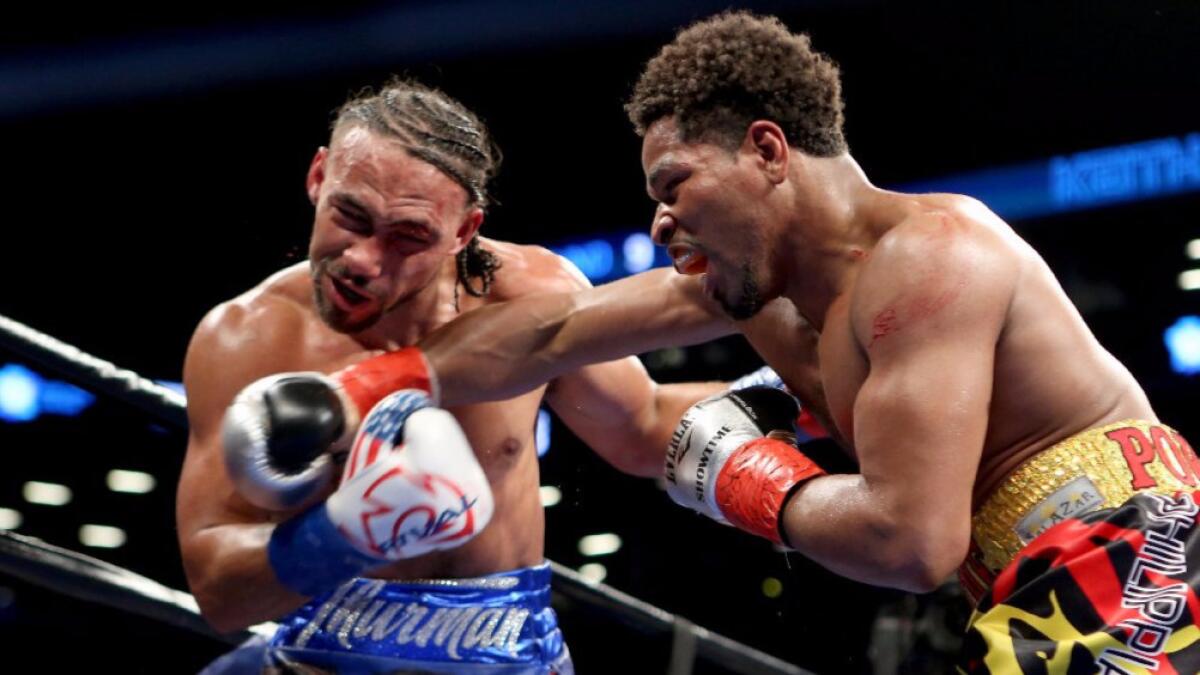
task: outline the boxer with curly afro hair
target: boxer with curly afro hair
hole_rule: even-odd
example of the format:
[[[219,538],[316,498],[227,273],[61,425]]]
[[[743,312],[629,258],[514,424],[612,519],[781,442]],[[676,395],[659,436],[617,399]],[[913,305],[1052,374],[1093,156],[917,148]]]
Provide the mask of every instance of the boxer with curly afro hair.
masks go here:
[[[831,157],[848,151],[843,135],[843,107],[838,66],[828,57],[812,49],[808,35],[794,34],[775,17],[760,17],[744,12],[727,12],[686,27],[647,64],[625,109],[640,136],[657,120],[674,116],[685,140],[710,140],[726,146],[737,146],[751,120],[768,119],[781,126],[791,145],[813,156]]]

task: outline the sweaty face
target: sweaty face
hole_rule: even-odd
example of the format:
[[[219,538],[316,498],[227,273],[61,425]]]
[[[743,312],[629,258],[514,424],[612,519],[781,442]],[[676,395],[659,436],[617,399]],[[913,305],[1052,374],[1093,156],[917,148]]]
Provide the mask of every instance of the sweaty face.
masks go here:
[[[316,208],[309,254],[316,306],[323,320],[335,330],[348,333],[364,330],[377,322],[384,314],[432,285],[441,269],[473,233],[464,234],[463,227],[468,218],[466,191],[437,168],[408,154],[400,144],[358,127],[336,134],[329,150],[319,152],[310,170],[308,188]]]
[[[647,131],[643,142],[642,162],[650,198],[658,203],[652,228],[652,237],[656,243],[666,247],[679,273],[704,275],[704,291],[716,300],[731,318],[740,321],[754,316],[766,303],[763,280],[769,260],[764,242],[765,213],[757,202],[763,189],[751,157],[740,151],[701,141],[682,141],[673,118],[665,118],[654,123]]]

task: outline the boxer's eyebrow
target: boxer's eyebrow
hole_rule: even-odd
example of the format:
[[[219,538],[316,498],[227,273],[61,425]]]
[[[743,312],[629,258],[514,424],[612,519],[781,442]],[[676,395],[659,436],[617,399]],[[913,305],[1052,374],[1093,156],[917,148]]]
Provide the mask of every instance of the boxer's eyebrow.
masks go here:
[[[352,211],[358,212],[354,215],[360,215],[369,219],[373,216],[369,208],[351,196],[345,193],[336,193],[330,197],[339,207]]]
[[[670,159],[662,159],[648,171],[646,185],[648,194],[653,201],[660,201],[658,197],[661,193],[663,187],[661,184],[667,176],[678,169],[680,164]]]
[[[386,224],[386,227],[393,230],[401,231],[407,234],[416,236],[432,243],[436,243],[440,241],[442,237],[441,232],[431,225],[423,220],[405,217],[402,217],[391,221]]]

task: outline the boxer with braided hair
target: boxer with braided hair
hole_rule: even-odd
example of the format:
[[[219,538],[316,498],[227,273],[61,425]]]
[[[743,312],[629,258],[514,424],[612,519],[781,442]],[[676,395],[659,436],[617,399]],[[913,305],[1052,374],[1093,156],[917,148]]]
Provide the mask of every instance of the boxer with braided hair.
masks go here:
[[[502,153],[478,118],[460,103],[414,81],[393,79],[378,94],[370,90],[342,104],[331,127],[335,134],[342,125],[362,123],[375,133],[399,140],[408,152],[439,168],[467,191],[469,200],[485,210],[491,200],[487,190],[488,184],[498,171],[502,158]],[[475,297],[487,296],[500,263],[496,255],[483,247],[477,234],[456,256],[458,280],[467,293]],[[478,289],[473,280],[479,278]]]
[[[569,262],[545,249],[481,238],[478,234],[501,155],[479,118],[447,94],[412,81],[398,80],[350,100],[338,110],[329,143],[314,155],[305,184],[315,211],[308,261],[277,272],[256,287],[212,310],[200,323],[189,347],[184,370],[190,425],[189,447],[178,492],[178,529],[187,578],[205,617],[221,631],[279,618],[281,629],[268,644],[250,644],[211,665],[211,673],[354,668],[355,672],[570,673],[571,662],[549,605],[549,569],[543,558],[543,519],[534,436],[535,420],[543,398],[580,437],[621,471],[644,476],[657,475],[675,421],[689,405],[721,388],[721,383],[656,385],[633,357],[584,368],[493,403],[448,402],[449,412],[438,410],[437,383],[414,343],[455,317],[522,296],[586,288],[587,281]],[[690,311],[696,341],[729,332],[714,306]],[[358,610],[370,605],[384,619]]]

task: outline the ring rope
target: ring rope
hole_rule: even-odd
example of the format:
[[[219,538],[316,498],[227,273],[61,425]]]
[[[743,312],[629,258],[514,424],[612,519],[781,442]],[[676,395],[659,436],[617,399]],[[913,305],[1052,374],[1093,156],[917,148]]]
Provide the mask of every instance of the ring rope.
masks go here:
[[[21,356],[42,365],[79,385],[133,405],[161,421],[180,429],[187,429],[186,400],[182,394],[144,378],[132,371],[122,368],[86,353],[73,346],[0,314],[0,344]]]
[[[51,589],[77,599],[114,607],[237,645],[254,634],[272,635],[277,625],[269,622],[230,634],[221,634],[213,630],[202,618],[194,597],[185,592],[173,589],[129,570],[82,554],[49,544],[37,538],[0,530],[0,570],[30,583]]]

